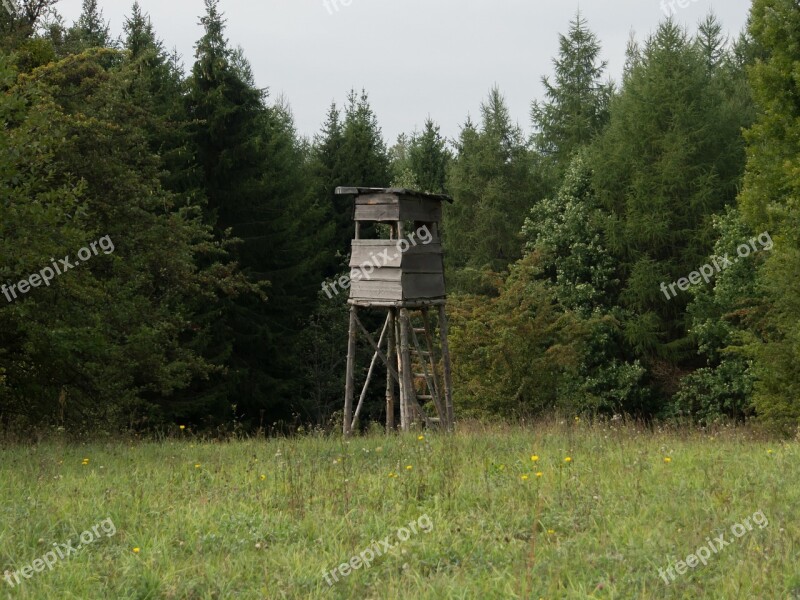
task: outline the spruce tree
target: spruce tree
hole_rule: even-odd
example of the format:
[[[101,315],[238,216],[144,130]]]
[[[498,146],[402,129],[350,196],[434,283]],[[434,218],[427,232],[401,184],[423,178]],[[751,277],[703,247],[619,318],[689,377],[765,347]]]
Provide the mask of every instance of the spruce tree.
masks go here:
[[[78,52],[84,49],[97,47],[104,48],[112,46],[109,23],[104,20],[102,11],[98,6],[98,0],[83,0],[82,11],[77,22],[70,28],[67,34],[67,42],[71,52]]]
[[[225,356],[227,340],[231,341],[228,378],[221,385],[207,390],[224,411],[236,406],[237,415],[258,423],[263,409],[272,420],[288,417],[299,389],[298,334],[306,317],[310,314],[319,283],[313,258],[309,256],[305,228],[313,232],[321,219],[306,191],[304,150],[297,140],[290,111],[283,104],[267,105],[267,92],[255,87],[250,67],[241,52],[230,48],[224,34],[225,25],[216,0],[206,0],[206,15],[201,19],[205,32],[197,46],[196,59],[189,82],[188,109],[194,123],[192,139],[201,171],[202,186],[206,199],[206,220],[215,227],[219,240],[234,237],[234,256],[252,284],[261,286],[267,295],[250,294],[223,305],[216,332],[217,356]]]
[[[427,118],[422,133],[413,136],[409,146],[408,156],[409,164],[418,188],[423,191],[431,193],[446,193],[446,185],[447,171],[452,160],[452,155],[447,147],[447,143],[440,132],[440,128],[432,119]]]
[[[757,59],[750,70],[752,88],[759,111],[757,122],[747,131],[748,157],[745,184],[739,201],[743,215],[753,234],[768,231],[776,243],[759,275],[759,286],[765,297],[763,322],[753,325],[752,355],[755,359],[756,386],[755,407],[764,419],[788,432],[794,432],[800,423],[800,377],[797,367],[800,356],[800,303],[797,292],[800,275],[800,180],[798,162],[800,155],[800,94],[797,83],[797,66],[800,62],[800,12],[793,0],[754,0],[749,26]]]
[[[312,164],[317,201],[320,205],[329,207],[329,219],[335,226],[332,249],[327,270],[329,276],[341,270],[349,253],[353,231],[352,214],[352,198],[334,195],[335,189],[340,186],[373,187],[388,187],[392,178],[389,155],[376,116],[370,105],[367,93],[352,90],[348,95],[343,116],[335,104],[331,105],[321,133],[315,139]]]
[[[532,156],[527,147],[520,128],[512,121],[502,94],[495,87],[481,107],[481,123],[479,129],[469,118],[463,128],[457,144],[457,157],[452,163],[447,181],[447,188],[454,197],[454,203],[445,210],[444,229],[448,251],[446,257],[451,287],[475,290],[480,288],[481,272],[501,272],[522,254],[522,243],[519,233],[526,214],[541,195],[541,184],[534,174]]]
[[[631,46],[629,66],[619,97],[612,103],[609,125],[593,146],[590,160],[599,201],[608,215],[605,228],[608,246],[620,261],[622,286],[617,302],[630,316],[624,326],[627,342],[652,373],[663,399],[675,393],[682,373],[696,366],[696,349],[687,330],[686,307],[689,297],[686,293],[666,300],[660,284],[674,282],[706,263],[716,236],[711,219],[733,203],[745,160],[740,128],[748,123],[750,112],[731,108],[748,106],[749,95],[735,84],[735,77],[725,60],[709,67],[708,54],[675,23],[667,20],[639,51]]]
[[[545,102],[533,102],[531,114],[535,133],[534,138],[535,149],[549,159],[547,163],[555,168],[554,177],[558,178],[566,169],[573,153],[583,145],[587,144],[603,127],[608,118],[608,105],[613,89],[612,84],[600,82],[608,63],[599,59],[601,48],[598,40],[578,11],[574,20],[570,24],[567,35],[559,35],[559,56],[553,60],[555,71],[553,83],[546,77],[541,78],[545,91]]]
[[[200,350],[205,332],[197,322],[194,307],[247,288],[212,242],[211,230],[201,222],[199,210],[162,187],[158,176],[165,166],[148,144],[147,120],[131,107],[128,92],[137,67],[112,50],[94,49],[45,66],[32,78],[8,79],[1,75],[3,89],[0,113],[15,116],[0,144],[7,147],[0,170],[4,198],[0,230],[4,256],[13,257],[2,270],[3,280],[16,282],[50,264],[50,257],[70,256],[75,266],[31,293],[1,307],[3,357],[0,370],[6,370],[10,390],[0,410],[34,422],[59,420],[71,424],[138,427],[148,422],[151,426],[175,413],[170,401],[178,391],[219,368],[204,358]],[[102,252],[80,254],[78,250],[98,241]],[[200,256],[211,257],[202,267]]]

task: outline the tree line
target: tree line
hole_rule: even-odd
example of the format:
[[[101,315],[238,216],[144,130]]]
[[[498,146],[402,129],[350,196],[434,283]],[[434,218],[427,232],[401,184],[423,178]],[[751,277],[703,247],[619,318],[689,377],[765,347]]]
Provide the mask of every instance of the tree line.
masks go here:
[[[13,284],[94,240],[109,237],[116,247],[11,303],[0,297],[0,421],[5,428],[51,427],[147,430],[182,423],[205,429],[290,430],[333,422],[341,409],[347,322],[345,297],[325,297],[320,284],[345,272],[352,230],[350,201],[333,193],[341,186],[406,187],[453,196],[443,223],[457,411],[482,418],[534,416],[545,411],[708,421],[758,418],[789,432],[800,420],[798,269],[800,265],[795,131],[800,94],[795,81],[800,11],[791,0],[754,0],[747,29],[732,41],[712,14],[691,33],[667,19],[646,40],[630,40],[621,81],[608,81],[599,40],[579,13],[560,37],[553,78],[543,78],[545,96],[531,105],[532,136],[523,135],[498,88],[490,91],[476,120],[467,117],[456,140],[445,139],[435,121],[387,146],[366,91],[353,90],[327,111],[320,132],[310,140],[297,134],[289,102],[257,86],[247,57],[227,39],[220,0],[206,0],[203,30],[190,68],[160,40],[150,19],[135,2],[119,39],[113,38],[96,0],[84,0],[80,19],[68,26],[56,11],[57,0],[24,0],[15,14],[0,13],[0,200],[0,282]],[[660,289],[766,231],[775,243],[668,300]],[[380,419],[383,406],[378,389],[363,420]]]

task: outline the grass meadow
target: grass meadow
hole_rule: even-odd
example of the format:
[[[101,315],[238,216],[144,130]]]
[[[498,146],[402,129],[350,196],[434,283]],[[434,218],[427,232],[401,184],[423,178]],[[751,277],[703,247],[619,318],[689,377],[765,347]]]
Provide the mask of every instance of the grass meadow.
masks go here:
[[[184,429],[158,442],[130,440],[76,444],[55,440],[34,444],[4,443],[0,466],[0,577],[0,598],[22,599],[435,599],[635,599],[800,599],[800,452],[797,441],[774,441],[750,429],[719,428],[715,430],[649,429],[633,424],[588,424],[574,419],[527,426],[461,425],[456,434],[371,435],[349,439],[319,434],[294,438],[207,441]],[[78,543],[80,534],[110,518],[116,532],[95,529],[95,539],[77,552],[26,578],[18,572],[58,544]],[[671,581],[665,570],[722,534],[728,544]],[[393,548],[335,581],[328,573],[389,536]],[[425,522],[425,530],[397,532],[410,523]]]

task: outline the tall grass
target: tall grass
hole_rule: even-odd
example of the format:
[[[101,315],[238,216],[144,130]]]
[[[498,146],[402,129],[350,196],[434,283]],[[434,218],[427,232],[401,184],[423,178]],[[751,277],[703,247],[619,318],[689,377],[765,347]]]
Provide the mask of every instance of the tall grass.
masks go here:
[[[773,442],[750,429],[668,430],[618,424],[587,424],[571,419],[526,427],[462,425],[456,434],[373,435],[348,439],[312,435],[301,438],[218,442],[196,440],[188,430],[158,443],[128,441],[74,445],[56,442],[6,446],[0,466],[0,573],[14,571],[108,517],[118,531],[13,587],[0,578],[0,598],[84,599],[441,598],[619,598],[748,598],[800,598],[800,455],[797,442]],[[396,541],[395,549],[329,586],[323,575],[388,535]],[[667,585],[658,574],[723,532],[732,543]],[[729,528],[761,510],[770,523],[735,540]],[[423,515],[429,515],[434,528],[397,543],[396,530]]]

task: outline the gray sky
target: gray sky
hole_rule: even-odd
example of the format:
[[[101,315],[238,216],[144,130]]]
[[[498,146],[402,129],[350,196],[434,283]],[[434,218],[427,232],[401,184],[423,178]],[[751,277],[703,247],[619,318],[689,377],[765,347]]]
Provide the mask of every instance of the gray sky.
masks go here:
[[[310,136],[319,131],[329,104],[334,100],[341,106],[350,87],[366,88],[388,143],[393,143],[399,133],[421,128],[428,114],[441,125],[444,134],[455,138],[468,113],[477,117],[480,104],[495,83],[506,96],[513,118],[528,132],[530,102],[542,95],[541,76],[552,73],[552,57],[558,53],[558,33],[565,32],[578,7],[601,42],[610,77],[618,81],[622,69],[626,44],[632,31],[640,41],[655,29],[670,8],[659,0],[506,0],[340,0],[326,0],[289,0],[222,0],[221,5],[227,19],[227,35],[233,45],[241,45],[253,67],[258,86],[269,88],[273,98],[283,93],[291,104],[300,134]],[[194,44],[200,36],[199,16],[203,13],[203,0],[139,0],[141,7],[150,14],[158,34],[170,49],[176,47],[189,69],[194,59]],[[697,22],[713,9],[733,38],[745,26],[750,0],[728,0],[714,4],[707,0],[672,0],[676,19],[694,31]],[[114,35],[118,34],[134,0],[99,0]],[[80,14],[81,0],[61,0],[58,7],[69,24]]]

